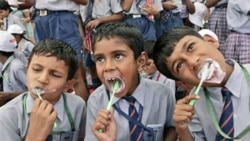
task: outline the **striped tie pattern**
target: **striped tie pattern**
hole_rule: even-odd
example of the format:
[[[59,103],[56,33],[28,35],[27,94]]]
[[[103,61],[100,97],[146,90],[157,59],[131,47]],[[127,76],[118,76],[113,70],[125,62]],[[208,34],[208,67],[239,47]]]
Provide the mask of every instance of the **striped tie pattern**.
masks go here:
[[[130,133],[131,141],[142,141],[143,129],[138,126],[139,125],[132,123],[134,122],[129,121]],[[134,105],[136,101],[137,100],[133,97],[132,96],[128,97],[124,97],[124,99],[128,101],[129,105],[129,115],[131,118],[132,119],[138,122],[141,122],[141,120],[137,111],[136,110],[135,106]]]
[[[220,127],[224,133],[231,137],[235,136],[234,135],[234,129],[233,112],[233,106],[231,98],[232,93],[226,88],[222,88],[222,94],[225,100],[225,102],[223,110],[219,123]],[[217,133],[216,137],[216,141],[233,141],[233,139],[227,139],[222,136],[218,133]]]

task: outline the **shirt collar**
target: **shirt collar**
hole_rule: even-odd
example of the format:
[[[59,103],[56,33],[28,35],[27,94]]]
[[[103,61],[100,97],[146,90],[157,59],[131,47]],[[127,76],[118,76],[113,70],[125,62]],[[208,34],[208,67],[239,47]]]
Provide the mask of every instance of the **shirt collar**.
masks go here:
[[[138,102],[143,106],[144,106],[144,94],[146,93],[145,90],[146,92],[145,85],[145,78],[141,78],[140,76],[139,80],[140,79],[139,83],[137,87],[134,92],[133,92],[131,96],[133,96],[136,100]],[[112,105],[119,101],[121,98],[114,97],[112,104]],[[111,93],[110,96],[111,98]]]
[[[3,72],[7,67],[13,60],[14,59],[14,55],[15,54],[11,55],[3,65],[1,72]]]
[[[241,86],[242,88],[242,83],[243,83],[246,77],[241,66],[233,60],[227,60],[234,64],[233,72],[232,72],[225,85],[226,88],[229,89],[229,90],[234,96],[239,97],[240,97],[240,94],[242,89]]]
[[[63,96],[61,95],[59,100],[58,101],[54,106],[54,109],[57,113],[57,118],[61,121],[63,121],[63,117],[65,116],[63,116],[65,111],[64,110],[64,103]],[[26,104],[27,114],[30,114],[34,104],[34,99],[31,97],[29,91],[28,94],[26,101]]]

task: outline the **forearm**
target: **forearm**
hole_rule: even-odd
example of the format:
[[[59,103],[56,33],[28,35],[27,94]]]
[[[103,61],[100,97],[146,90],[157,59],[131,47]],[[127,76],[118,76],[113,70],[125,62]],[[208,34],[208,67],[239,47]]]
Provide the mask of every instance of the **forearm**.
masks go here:
[[[193,2],[192,4],[191,0],[185,0],[185,1],[187,8],[188,12],[191,14],[193,14],[195,12],[195,8]]]
[[[175,130],[175,127],[170,127],[166,129],[165,129],[164,133],[165,137],[164,135],[164,141],[176,141],[177,139],[177,134]]]
[[[194,141],[194,139],[189,130],[184,130],[186,131],[176,129],[178,136],[180,140],[181,141]]]
[[[121,13],[113,14],[113,15],[101,18],[99,18],[100,22],[100,24],[111,22],[114,22],[121,21],[123,17],[122,13],[120,12]]]
[[[88,1],[89,0],[71,0],[78,4],[86,5]]]
[[[208,8],[215,6],[218,1],[219,0],[207,0],[205,4]]]
[[[121,3],[123,11],[125,12],[129,12],[130,9],[132,5],[133,1],[134,0],[122,0],[122,3]]]

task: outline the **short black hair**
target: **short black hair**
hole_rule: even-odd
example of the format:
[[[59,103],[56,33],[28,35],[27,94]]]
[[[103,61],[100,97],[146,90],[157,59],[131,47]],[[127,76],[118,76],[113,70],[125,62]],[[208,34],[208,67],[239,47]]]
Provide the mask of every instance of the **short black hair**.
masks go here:
[[[93,52],[95,49],[95,44],[103,39],[111,39],[117,37],[123,41],[124,41],[124,43],[130,47],[134,54],[134,58],[137,59],[144,50],[144,45],[143,36],[141,32],[136,28],[133,26],[123,22],[113,22],[111,23],[107,23],[102,25],[97,29],[95,34],[94,34],[92,42]]]
[[[155,41],[153,40],[147,40],[145,41],[144,42],[144,49],[147,54],[147,55],[149,59],[153,59],[153,50],[155,43]]]
[[[79,66],[79,64],[76,52],[75,51],[71,46],[64,42],[60,40],[54,39],[46,39],[39,42],[35,46],[32,51],[28,61],[28,65],[29,65],[34,55],[39,55],[49,57],[53,56],[57,58],[59,60],[63,60],[68,67],[69,68],[67,80],[72,80]]]
[[[5,10],[9,10],[9,14],[12,10],[9,4],[7,4],[9,3],[4,0],[0,0],[0,9]]]
[[[188,36],[194,36],[199,38],[203,40],[202,36],[192,28],[185,26],[181,26],[183,27],[174,28],[166,32],[161,36],[158,39],[154,47],[153,52],[153,57],[155,64],[157,68],[162,74],[171,79],[177,80],[178,79],[171,74],[173,73],[169,71],[166,64],[166,58],[170,56],[171,56],[172,53],[176,45],[183,37]]]

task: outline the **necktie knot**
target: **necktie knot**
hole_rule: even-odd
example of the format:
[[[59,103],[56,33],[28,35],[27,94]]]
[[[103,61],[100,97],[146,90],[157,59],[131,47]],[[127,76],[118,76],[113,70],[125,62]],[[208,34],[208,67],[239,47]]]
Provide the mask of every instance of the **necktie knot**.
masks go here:
[[[136,99],[132,96],[128,97],[124,97],[125,100],[129,102],[129,104],[134,104],[136,101]]]
[[[225,87],[223,87],[221,91],[223,96],[223,97],[227,98],[231,96],[233,94]]]

